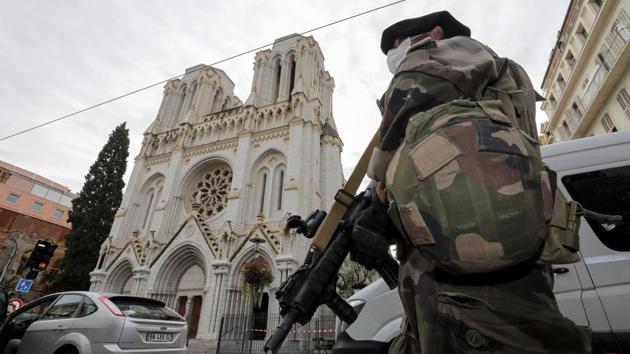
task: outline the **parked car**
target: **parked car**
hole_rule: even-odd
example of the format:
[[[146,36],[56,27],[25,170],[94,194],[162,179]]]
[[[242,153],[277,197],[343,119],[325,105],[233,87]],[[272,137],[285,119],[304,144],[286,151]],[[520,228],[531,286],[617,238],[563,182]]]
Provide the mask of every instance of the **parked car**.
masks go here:
[[[599,224],[583,218],[579,229],[582,261],[574,264],[554,266],[554,293],[562,313],[578,325],[590,327],[593,333],[593,353],[630,353],[630,247],[630,225],[626,222],[622,225]],[[557,185],[566,198],[578,201],[588,209],[607,214],[620,214],[628,218],[630,214],[630,131],[626,131],[564,142],[541,147],[544,161],[557,172]],[[369,353],[386,353],[392,339],[399,334],[403,309],[396,289],[390,290],[380,279],[350,297],[349,302],[359,314],[357,320],[350,325],[337,321],[337,340],[332,354]]]
[[[17,354],[103,354],[110,353],[185,354],[187,350],[187,324],[182,317],[159,301],[140,297],[89,292],[64,292],[45,296],[31,302],[6,316],[6,304],[1,308],[3,320],[0,329],[0,353],[7,347],[17,348]],[[0,296],[0,306],[5,295]]]

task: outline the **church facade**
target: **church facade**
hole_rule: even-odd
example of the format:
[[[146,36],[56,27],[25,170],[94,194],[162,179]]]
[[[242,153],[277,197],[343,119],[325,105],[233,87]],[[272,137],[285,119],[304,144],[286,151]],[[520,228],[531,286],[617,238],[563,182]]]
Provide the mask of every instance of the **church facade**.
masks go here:
[[[91,290],[145,296],[161,300],[187,318],[192,337],[215,340],[224,314],[242,314],[252,310],[244,287],[243,268],[252,258],[261,258],[271,276],[256,306],[258,312],[278,313],[278,306],[272,292],[302,263],[310,241],[285,228],[288,216],[296,214],[306,216],[316,209],[328,209],[343,181],[341,162],[342,141],[337,133],[332,113],[333,79],[324,67],[324,57],[317,42],[311,37],[293,35],[277,39],[271,49],[258,52],[255,56],[253,81],[250,94],[244,103],[234,95],[234,84],[223,70],[204,65],[189,68],[181,79],[170,80],[165,86],[163,99],[156,118],[147,129],[126,190],[108,239],[102,246],[97,266],[91,274]]]

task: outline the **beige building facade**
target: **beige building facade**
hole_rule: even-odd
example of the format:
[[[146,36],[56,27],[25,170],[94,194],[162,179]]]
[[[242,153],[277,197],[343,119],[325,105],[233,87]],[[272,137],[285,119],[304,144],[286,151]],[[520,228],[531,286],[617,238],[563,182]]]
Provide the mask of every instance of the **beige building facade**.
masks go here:
[[[550,119],[541,126],[541,143],[547,144],[630,129],[630,73],[628,69],[630,62],[630,0],[572,0],[558,35],[556,46],[552,51],[542,87],[546,101],[542,104],[542,108]]]

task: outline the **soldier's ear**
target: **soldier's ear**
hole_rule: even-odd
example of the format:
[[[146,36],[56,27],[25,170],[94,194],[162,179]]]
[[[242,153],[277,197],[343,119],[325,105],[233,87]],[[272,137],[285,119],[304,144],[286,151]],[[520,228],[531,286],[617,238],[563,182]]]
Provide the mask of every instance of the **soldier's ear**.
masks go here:
[[[439,40],[444,38],[445,34],[443,29],[441,26],[437,26],[433,28],[430,33],[430,37],[434,40]]]

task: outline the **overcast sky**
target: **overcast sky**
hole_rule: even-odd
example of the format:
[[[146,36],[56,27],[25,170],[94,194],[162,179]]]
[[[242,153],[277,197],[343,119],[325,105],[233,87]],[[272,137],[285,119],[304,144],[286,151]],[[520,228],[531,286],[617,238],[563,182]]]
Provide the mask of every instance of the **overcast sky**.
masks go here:
[[[208,64],[262,45],[289,34],[298,33],[361,12],[393,2],[380,0],[292,0],[169,1],[143,0],[88,1],[69,0],[65,1],[3,1],[0,16],[0,137],[64,115],[122,94],[183,73],[185,69],[201,63]],[[344,144],[342,161],[346,178],[379,123],[380,117],[375,102],[385,89],[390,78],[385,59],[379,48],[381,31],[396,21],[445,9],[471,28],[473,37],[492,47],[499,55],[513,58],[528,71],[536,88],[540,87],[550,54],[570,0],[473,0],[434,1],[408,0],[402,3],[311,33],[318,42],[325,57],[325,67],[335,79],[336,86],[333,98],[334,117]],[[126,121],[130,131],[130,156],[126,181],[133,166],[133,158],[139,153],[142,134],[155,117],[162,98],[162,85],[46,127],[0,142],[0,159],[19,166],[70,187],[74,193],[80,191],[85,175],[114,126]],[[236,83],[235,94],[245,102],[251,89],[254,53],[217,65]],[[539,111],[538,122],[546,121],[547,117]]]

